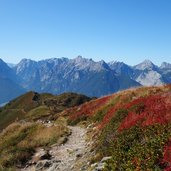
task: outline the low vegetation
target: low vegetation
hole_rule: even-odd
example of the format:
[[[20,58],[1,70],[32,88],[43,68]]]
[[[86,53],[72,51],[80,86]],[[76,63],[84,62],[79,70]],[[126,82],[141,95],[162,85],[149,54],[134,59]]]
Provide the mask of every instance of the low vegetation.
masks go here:
[[[32,156],[39,147],[48,149],[52,144],[61,143],[64,138],[70,134],[70,130],[68,129],[67,124],[66,118],[60,116],[59,113],[66,109],[83,103],[92,99],[83,95],[72,93],[65,93],[58,96],[54,96],[50,94],[39,94],[35,92],[29,92],[12,101],[2,108],[0,108],[0,170],[17,170],[15,169],[25,166],[26,162],[30,160]]]
[[[95,100],[82,105],[78,108],[74,108],[75,112],[71,110],[68,112],[69,118],[69,123],[74,124],[86,119],[89,122],[95,122],[98,129],[98,137],[96,142],[95,140],[95,147],[98,159],[108,155],[113,157],[106,164],[105,171],[114,170],[145,170],[143,171],[152,170],[164,170],[166,171],[171,170],[171,147],[170,143],[171,135],[171,85],[160,87],[143,87],[136,89],[132,89],[114,94],[114,95]]]
[[[36,123],[22,123],[16,122],[7,127],[0,135],[0,164],[1,168],[8,168],[16,166],[20,167],[28,161],[34,153],[36,148],[41,147],[46,147],[46,148],[55,143],[57,143],[58,139],[62,136],[69,133],[69,132],[68,128],[64,125],[60,124],[55,124],[51,127],[47,127],[44,125]]]
[[[68,123],[74,125],[80,123],[93,123],[97,128],[93,129],[94,137],[94,149],[96,153],[92,158],[92,163],[97,162],[106,156],[112,156],[112,158],[106,162],[104,171],[131,170],[141,171],[139,170],[149,171],[154,170],[158,171],[163,170],[167,171],[171,170],[171,85],[165,85],[167,86],[155,87],[142,87],[135,89],[126,90],[112,95],[89,101],[91,99],[84,96],[74,95],[76,94],[71,93],[53,97],[52,95],[47,94],[45,95],[33,94],[32,99],[27,107],[15,101],[8,105],[0,112],[0,116],[6,110],[15,110],[10,107],[15,105],[15,109],[20,111],[16,115],[19,121],[24,116],[24,121],[28,122],[18,121],[7,127],[0,135],[0,164],[2,168],[9,168],[15,166],[19,166],[26,162],[32,155],[37,147],[48,147],[59,140],[59,137],[69,133],[66,126]],[[51,127],[47,127],[47,125],[38,121],[50,119],[53,123]]]
[[[56,96],[47,93],[39,94],[35,92],[29,92],[15,99],[2,108],[0,108],[0,130],[1,130],[10,124],[17,120],[26,119],[29,121],[35,121],[40,119],[49,120],[56,120],[58,117],[58,113],[59,113],[68,108],[72,107],[77,106],[87,101],[91,100],[92,99],[88,97],[80,94],[72,93],[66,93]]]

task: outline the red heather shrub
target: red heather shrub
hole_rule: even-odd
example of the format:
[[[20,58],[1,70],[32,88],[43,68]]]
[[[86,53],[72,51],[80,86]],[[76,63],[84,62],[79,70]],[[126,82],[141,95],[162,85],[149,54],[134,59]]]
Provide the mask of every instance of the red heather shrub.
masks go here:
[[[135,114],[137,113],[130,112],[128,115],[121,124],[118,130],[120,131],[124,129],[128,129],[135,125],[139,122],[143,120],[145,116],[145,114],[144,113],[140,115]]]
[[[78,117],[89,116],[93,115],[96,111],[97,110],[103,106],[110,100],[112,96],[106,96],[102,98],[100,98],[96,100],[91,101],[80,106],[80,107],[77,111],[73,111],[73,113],[70,117],[71,120],[74,120],[78,118]]]
[[[114,107],[110,109],[104,117],[102,121],[99,126],[99,128],[103,128],[106,124],[108,124],[114,115],[115,113],[120,107],[119,105],[115,105]]]
[[[102,128],[108,123],[109,123],[110,119],[112,118],[114,113],[116,112],[116,108],[114,107],[115,108],[111,108],[104,117],[102,121],[99,125],[98,127],[101,129]]]
[[[167,144],[164,148],[164,154],[162,162],[163,163],[166,165],[165,171],[171,171],[171,142],[170,140],[168,144],[167,142]]]
[[[142,98],[137,99],[131,102],[124,107],[130,111],[128,115],[123,121],[120,125],[119,130],[127,129],[139,123],[142,126],[147,126],[157,124],[155,123],[161,124],[165,124],[171,121],[171,100],[167,100],[171,97],[165,96],[153,95],[155,96],[150,96]]]

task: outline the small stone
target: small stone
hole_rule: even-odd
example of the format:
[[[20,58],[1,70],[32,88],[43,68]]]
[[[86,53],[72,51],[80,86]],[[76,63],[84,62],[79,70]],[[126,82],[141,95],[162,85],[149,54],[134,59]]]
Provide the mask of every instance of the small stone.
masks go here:
[[[70,169],[74,169],[74,165],[73,164],[70,168]]]
[[[75,155],[77,156],[75,157],[79,158],[83,156],[83,154],[79,153]]]
[[[51,156],[47,151],[44,155],[40,156],[41,161],[42,160],[47,159],[49,160],[51,157]]]
[[[49,160],[44,160],[40,161],[36,164],[35,169],[36,171],[50,167],[52,164]]]
[[[104,168],[104,164],[100,163],[98,165],[93,171],[102,171]]]
[[[59,163],[55,163],[51,166],[53,167],[51,167],[46,171],[56,171],[58,169]]]
[[[85,165],[83,166],[82,166],[80,170],[83,171],[87,170],[87,166]]]
[[[103,157],[101,161],[102,163],[106,162],[106,161],[111,159],[113,157],[110,156],[108,157]]]
[[[94,163],[90,165],[92,166],[90,167],[95,167],[99,164],[96,163]]]

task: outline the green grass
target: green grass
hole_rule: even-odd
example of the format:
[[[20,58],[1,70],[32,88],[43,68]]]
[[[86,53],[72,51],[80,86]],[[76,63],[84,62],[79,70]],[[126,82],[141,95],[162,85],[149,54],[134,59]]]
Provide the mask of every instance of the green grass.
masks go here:
[[[35,94],[34,92],[29,92],[25,94],[21,96],[20,96],[17,98],[9,102],[4,108],[5,109],[24,109],[26,112],[38,106],[39,105],[38,101],[33,101],[33,96],[34,98]]]
[[[56,96],[55,96],[52,98],[48,98],[48,99],[44,101],[44,104],[50,108],[52,112],[53,111],[55,112],[58,113],[68,108],[72,107],[77,106],[83,103],[91,100],[92,99],[84,95],[73,93],[63,93],[63,94]]]
[[[99,151],[103,157],[104,156],[112,155],[111,150],[113,147],[114,137],[117,136],[117,130],[120,123],[127,115],[128,113],[128,111],[124,109],[122,109],[118,110],[115,114],[115,115],[105,127],[106,128],[103,128],[101,133],[99,137],[98,144]]]
[[[40,106],[36,108],[34,109],[33,109],[27,113],[26,118],[30,120],[36,120],[46,118],[51,115],[49,108],[46,106]]]
[[[24,119],[24,116],[25,118],[27,112],[34,108],[38,107],[39,105],[39,103],[35,101],[32,100],[35,94],[34,92],[29,92],[13,100],[6,105],[2,108],[0,108],[0,130],[4,129],[7,126],[11,123],[17,120]]]
[[[17,120],[23,119],[27,119],[33,121],[33,120],[44,119],[51,119],[56,120],[58,116],[58,113],[70,107],[72,107],[81,104],[85,102],[90,100],[92,99],[86,96],[74,93],[66,93],[56,96],[46,93],[40,94],[33,92],[29,92],[17,98],[10,102],[2,108],[0,108],[0,131],[10,124],[11,123]]]
[[[163,170],[165,166],[161,164],[161,160],[163,157],[163,152],[164,144],[168,142],[168,140],[171,135],[171,126],[170,124],[165,126],[160,125],[156,125],[148,127],[144,129],[141,128],[137,126],[132,127],[131,129],[121,132],[123,133],[118,134],[115,140],[110,144],[109,149],[111,149],[110,154],[111,155],[113,156],[111,160],[107,163],[105,170],[104,168],[105,171],[112,170],[117,170],[121,168],[124,170],[140,170],[144,171],[149,170],[157,170],[155,171]]]
[[[9,110],[4,110],[1,112],[0,113],[0,130],[1,130],[16,120],[22,119],[24,116],[24,114],[22,110],[20,109],[7,109]]]

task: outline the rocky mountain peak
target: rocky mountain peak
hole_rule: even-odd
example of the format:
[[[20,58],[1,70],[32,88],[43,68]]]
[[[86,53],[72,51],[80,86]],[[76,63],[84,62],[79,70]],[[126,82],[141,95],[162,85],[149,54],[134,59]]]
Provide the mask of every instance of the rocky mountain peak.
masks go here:
[[[16,69],[17,73],[27,68],[33,67],[33,66],[37,65],[37,62],[30,59],[27,59],[25,58],[21,60],[15,67],[17,70]]]
[[[103,68],[111,70],[110,69],[110,68],[108,64],[103,60],[101,60],[100,62],[99,60],[99,65]]]
[[[36,62],[30,59],[25,58],[23,59],[18,63],[21,64],[26,64],[34,62]]]
[[[96,62],[91,59],[85,58],[81,57],[83,56],[79,56],[75,58],[71,60],[70,59],[70,63],[73,67],[74,66],[79,70],[95,71],[98,71],[104,69],[106,67],[105,64],[107,65],[104,61]]]
[[[136,69],[141,70],[150,69],[154,69],[157,67],[149,60],[147,59],[145,60],[139,64],[133,67]]]
[[[116,67],[123,67],[127,65],[123,62],[116,61],[112,61],[108,63],[109,66]]]
[[[171,69],[171,64],[166,62],[163,62],[160,67],[162,69]]]
[[[108,64],[112,70],[113,70],[117,73],[131,76],[131,75],[133,71],[132,72],[132,68],[133,67],[129,66],[123,62],[116,61],[112,61],[108,63]]]
[[[82,62],[88,59],[81,57],[83,56],[78,56],[72,60],[78,63]]]

